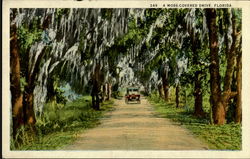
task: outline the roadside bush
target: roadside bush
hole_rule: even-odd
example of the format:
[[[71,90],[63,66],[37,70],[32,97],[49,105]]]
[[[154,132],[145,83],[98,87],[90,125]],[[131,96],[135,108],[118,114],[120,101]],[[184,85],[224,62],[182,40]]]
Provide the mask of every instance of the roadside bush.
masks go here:
[[[165,102],[164,100],[160,99],[158,95],[154,93],[148,98],[152,105],[153,104],[155,109],[158,113],[158,116],[170,119],[175,122],[188,129],[195,135],[203,141],[208,144],[208,145],[210,149],[229,150],[241,150],[242,146],[242,138],[241,131],[242,133],[241,124],[236,124],[232,122],[232,123],[221,125],[211,125],[209,119],[209,117],[199,118],[194,116],[193,114],[193,110],[188,110],[184,108],[179,108],[177,109],[174,102]]]
[[[102,111],[96,111],[92,109],[91,104],[91,96],[83,96],[83,97],[71,102],[69,102],[65,105],[53,103],[47,103],[44,108],[44,112],[42,114],[37,120],[35,127],[36,128],[36,132],[35,136],[31,138],[31,136],[25,132],[27,132],[24,127],[20,131],[17,135],[21,134],[22,141],[21,144],[16,144],[12,138],[11,142],[11,150],[38,150],[57,149],[62,147],[73,141],[75,138],[75,134],[88,128],[96,126],[100,122],[98,122],[104,111],[109,111],[112,106],[113,101],[107,101],[102,104]]]

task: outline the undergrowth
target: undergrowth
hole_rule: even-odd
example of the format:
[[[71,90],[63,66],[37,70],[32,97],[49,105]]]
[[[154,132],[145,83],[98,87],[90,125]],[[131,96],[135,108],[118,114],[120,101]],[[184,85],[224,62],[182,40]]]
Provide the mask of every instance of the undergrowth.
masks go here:
[[[199,138],[209,146],[209,149],[224,150],[241,150],[242,148],[241,143],[242,145],[241,132],[241,124],[229,123],[230,124],[218,125],[213,125],[209,124],[209,119],[208,117],[202,118],[194,117],[191,110],[187,110],[182,107],[183,108],[176,108],[174,102],[168,102],[168,103],[161,99],[157,96],[158,95],[153,94],[147,99],[155,106],[156,112],[158,112],[158,116],[159,116],[171,119],[171,120],[176,122],[188,129],[196,136]]]
[[[66,105],[58,104],[54,104],[50,103],[45,105],[43,113],[37,120],[35,127],[36,135],[32,137],[28,134],[26,132],[25,128],[23,127],[18,131],[18,135],[22,136],[22,144],[18,144],[18,143],[11,140],[11,150],[48,150],[59,149],[72,142],[76,139],[76,135],[89,128],[94,127],[99,124],[99,120],[103,115],[105,111],[109,111],[113,110],[113,101],[105,101],[101,106],[101,111],[96,111],[91,108],[91,96],[84,96],[72,102],[67,103]]]

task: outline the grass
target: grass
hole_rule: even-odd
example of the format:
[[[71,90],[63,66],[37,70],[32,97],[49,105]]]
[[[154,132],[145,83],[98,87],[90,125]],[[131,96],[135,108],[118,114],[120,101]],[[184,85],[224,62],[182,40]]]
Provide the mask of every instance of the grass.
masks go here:
[[[159,116],[171,119],[171,120],[176,122],[188,129],[197,137],[208,145],[209,149],[224,150],[240,150],[242,149],[241,128],[241,124],[229,123],[230,124],[220,125],[213,125],[209,124],[209,119],[205,117],[206,118],[198,118],[192,115],[192,111],[190,110],[186,110],[182,108],[175,108],[175,103],[173,102],[166,103],[166,102],[160,99],[157,96],[153,95],[149,97],[149,101],[155,106],[155,109]]]
[[[36,134],[33,138],[29,137],[29,134],[26,134],[25,128],[20,129],[20,133],[22,134],[23,144],[15,146],[13,139],[11,142],[11,150],[52,150],[61,149],[65,146],[71,143],[76,140],[76,135],[86,130],[87,129],[95,127],[99,124],[99,119],[104,116],[104,112],[113,110],[113,101],[105,101],[101,106],[101,111],[96,111],[91,108],[91,96],[84,96],[72,102],[70,102],[65,105],[58,104],[54,104],[50,103],[45,105],[43,115],[37,119],[36,128]]]

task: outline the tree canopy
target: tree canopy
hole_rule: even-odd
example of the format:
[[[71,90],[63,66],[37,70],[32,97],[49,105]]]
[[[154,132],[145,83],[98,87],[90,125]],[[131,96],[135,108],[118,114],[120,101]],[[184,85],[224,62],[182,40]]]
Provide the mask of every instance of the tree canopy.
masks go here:
[[[158,9],[78,9],[70,8],[28,9],[10,9],[11,32],[10,37],[11,47],[10,51],[11,59],[11,88],[14,129],[23,124],[34,124],[36,115],[42,113],[44,104],[49,101],[65,102],[61,96],[60,86],[69,84],[74,92],[80,94],[88,93],[92,95],[93,108],[99,109],[99,94],[111,87],[114,92],[120,87],[137,84],[144,88],[145,94],[149,95],[155,91],[168,102],[171,89],[175,89],[176,107],[179,107],[180,94],[186,94],[188,89],[194,100],[194,115],[202,118],[206,115],[203,106],[204,94],[210,94],[208,101],[210,105],[211,123],[220,124],[226,123],[226,117],[228,113],[237,112],[234,118],[235,122],[241,122],[241,32],[242,14],[241,9]],[[230,112],[231,108],[236,110]]]

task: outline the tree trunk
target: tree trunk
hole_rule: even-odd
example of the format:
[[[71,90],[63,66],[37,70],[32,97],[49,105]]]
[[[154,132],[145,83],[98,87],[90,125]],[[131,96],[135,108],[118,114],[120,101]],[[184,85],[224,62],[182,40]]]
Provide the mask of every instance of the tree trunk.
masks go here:
[[[109,83],[107,85],[107,100],[110,100],[111,94],[111,87]]]
[[[210,85],[211,95],[211,99],[213,114],[213,119],[215,124],[224,124],[225,122],[225,110],[223,105],[221,101],[220,102],[221,94],[220,81],[219,66],[218,47],[218,42],[216,20],[216,10],[214,9],[206,9],[206,14],[207,24],[209,32],[209,36],[210,54],[210,69],[209,67],[210,74]]]
[[[93,90],[91,94],[92,98],[92,108],[96,110],[100,110],[100,101],[99,96],[97,92]]]
[[[40,65],[44,56],[46,52],[46,47],[45,47],[40,54],[39,54],[33,69],[33,73],[31,70],[31,68],[29,68],[29,63],[26,63],[25,66],[25,76],[27,83],[27,84],[25,87],[23,99],[23,107],[25,124],[29,125],[31,129],[31,131],[35,132],[35,126],[34,126],[36,122],[34,107],[34,96],[35,82],[38,80],[36,79],[39,73],[40,69]],[[28,51],[26,52],[28,52],[27,54],[30,52]]]
[[[103,84],[102,91],[103,101],[107,100],[106,99],[107,94],[106,91],[106,84]]]
[[[194,114],[195,116],[202,117],[204,116],[204,112],[202,107],[203,103],[202,90],[201,82],[201,78],[200,77],[201,73],[200,71],[196,71],[195,74],[195,82],[194,93],[195,99]]]
[[[163,96],[164,92],[163,94],[163,88],[161,84],[159,84],[158,87],[159,97],[163,99],[164,99],[164,94]]]
[[[93,86],[91,95],[92,97],[92,105],[93,109],[98,110],[100,110],[100,101],[99,97],[100,87],[99,81],[100,83],[100,65],[101,64],[97,63],[94,70],[92,78],[93,84],[92,82]]]
[[[99,93],[97,84],[98,84],[96,80],[94,80],[93,85],[91,96],[92,96],[92,108],[96,110],[99,110],[100,108],[99,101],[100,103],[99,98],[99,94],[97,93]]]
[[[176,99],[176,108],[179,108],[179,84],[177,84],[176,87],[176,93],[175,91]]]
[[[92,99],[92,108],[95,109],[96,102],[95,97],[95,95],[93,91],[92,91],[91,95]]]
[[[165,79],[163,75],[162,80],[162,84],[164,92],[164,99],[165,101],[169,101],[169,86],[168,82],[166,78]]]
[[[198,70],[195,71],[194,82],[194,96],[195,100],[194,107],[194,115],[200,117],[204,116],[205,113],[204,112],[202,106],[203,108],[203,101],[202,103],[203,98],[202,93],[201,77],[200,76],[202,75],[202,71]],[[200,45],[198,39],[196,39],[196,34],[194,33],[194,29],[192,29],[189,34],[191,35],[191,42],[192,46],[191,46],[193,54],[192,59],[193,66],[194,65],[200,65],[199,60],[199,56],[197,52],[197,50]]]
[[[232,41],[231,48],[229,48],[229,43],[227,35],[226,35],[225,39],[226,43],[226,54],[227,66],[224,81],[224,88],[222,96],[224,96],[220,99],[224,100],[221,102],[224,104],[224,108],[227,112],[228,109],[228,105],[229,101],[236,93],[231,91],[231,87],[233,78],[233,72],[235,65],[236,55],[236,51],[237,45],[239,41],[237,40],[238,36],[236,22],[236,18],[234,14],[232,16]]]
[[[212,101],[211,96],[210,94],[210,99],[209,100],[210,104],[209,115],[210,124],[212,124],[213,126],[214,122],[213,116],[213,112]]]
[[[27,91],[24,94],[23,104],[24,110],[24,116],[25,124],[30,125],[28,126],[32,126],[31,127],[34,132],[34,126],[36,122],[34,110],[34,99],[33,90],[27,90],[29,88],[25,89]]]
[[[109,99],[111,99],[112,93],[112,84],[109,84]]]
[[[96,96],[96,101],[95,110],[100,110],[100,99],[98,93]]]
[[[17,35],[17,30],[16,25],[12,25],[11,28],[11,35],[12,37],[10,43],[10,83],[11,97],[12,109],[13,131],[13,136],[15,139],[17,131],[17,130],[20,126],[24,124],[23,115],[23,108],[22,99],[23,99],[21,90],[20,85],[20,56],[18,50],[19,50],[18,46]]]
[[[236,99],[237,97],[236,106],[235,121],[237,123],[241,123],[242,121],[242,92],[241,94],[242,86],[242,54],[240,53],[237,58],[237,73],[236,77],[237,83],[237,94]]]

